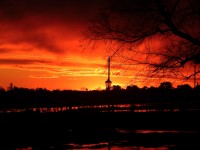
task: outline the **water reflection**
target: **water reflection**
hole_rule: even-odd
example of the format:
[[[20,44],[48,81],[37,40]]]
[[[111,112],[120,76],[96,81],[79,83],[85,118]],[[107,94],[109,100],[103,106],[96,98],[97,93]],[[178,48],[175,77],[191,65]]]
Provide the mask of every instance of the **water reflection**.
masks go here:
[[[81,145],[76,145],[76,144],[71,147],[71,149],[76,150],[81,150],[79,149],[83,150],[90,149],[97,150],[95,149],[102,150],[169,150],[168,147],[150,147],[130,146],[109,146],[109,143],[99,143],[97,144],[87,144],[83,145],[79,146]]]
[[[140,146],[142,147],[136,146],[107,146],[110,144],[106,143],[99,143],[97,144],[85,144],[81,145],[75,144],[69,144],[65,146],[67,147],[62,149],[65,150],[89,150],[87,149],[96,150],[169,150],[169,148],[164,146],[162,147],[144,147]],[[33,147],[28,147],[26,148],[17,148],[14,150],[33,150],[38,149]],[[47,149],[57,149],[56,147],[52,146],[51,146]]]
[[[18,108],[4,109],[0,109],[0,113],[15,113],[31,111],[34,112],[46,113],[51,112],[55,112],[74,111],[90,111],[109,112],[170,112],[189,111],[200,111],[200,109],[196,109],[186,108],[180,110],[180,108],[172,107],[171,108],[165,107],[161,108],[157,103],[157,105],[153,104],[148,104],[124,104],[106,105],[95,105],[89,106],[91,105],[77,106],[72,106],[54,107],[48,107],[30,108]]]
[[[148,148],[142,147],[137,147],[134,146],[130,147],[122,147],[124,148],[118,147],[112,147],[112,150],[170,150],[166,147],[157,147],[159,148],[152,147]],[[104,150],[106,150],[105,148]],[[102,148],[102,150],[103,150],[103,149]]]
[[[200,139],[198,117],[198,112],[186,113],[183,111],[199,111],[199,109],[191,109],[188,107],[178,107],[165,104],[164,108],[160,103],[156,104],[149,104],[132,104],[98,105],[90,106],[91,105],[78,106],[48,107],[9,109],[0,109],[0,118],[1,116],[0,131],[2,140],[0,145],[0,149],[24,150],[41,149],[60,149],[64,150],[71,149],[80,149],[82,150],[87,149],[124,150],[128,149],[139,150],[181,150],[186,148],[189,150],[200,149],[198,139]],[[174,113],[141,113],[143,112],[176,112]],[[117,113],[119,112],[129,112],[127,113]],[[68,113],[59,113],[61,112],[70,112]],[[140,112],[138,113],[131,113],[133,112]],[[109,113],[111,112],[117,112],[115,113]]]
[[[112,135],[107,134],[112,132],[108,131],[110,132],[105,132],[107,138],[108,137],[112,137],[107,142],[106,138],[102,138],[99,134],[94,134],[98,137],[90,137],[90,133],[87,134],[87,132],[83,135],[76,134],[76,130],[70,130],[70,134],[72,138],[74,133],[76,138],[75,138],[73,142],[69,142],[64,140],[63,143],[57,143],[53,145],[51,142],[46,145],[41,145],[44,147],[41,147],[36,144],[38,146],[30,146],[18,148],[15,148],[15,150],[23,150],[44,149],[53,149],[58,150],[56,149],[69,150],[86,150],[90,149],[95,150],[173,150],[177,149],[177,146],[181,146],[178,144],[182,144],[180,149],[184,148],[185,144],[189,145],[189,149],[192,144],[192,147],[194,143],[189,143],[192,142],[187,140],[189,136],[189,138],[193,138],[194,137],[190,135],[196,134],[196,131],[187,131],[167,130],[138,130],[118,129],[114,129]],[[90,140],[86,142],[81,138],[87,138],[91,139]],[[93,139],[95,138],[99,139],[99,141],[94,143]],[[196,136],[195,138],[190,140],[195,140]],[[104,132],[103,130],[99,132]],[[83,136],[84,137],[80,138],[82,135]],[[72,140],[67,139],[70,141]]]
[[[91,147],[90,145],[86,146],[78,147],[74,146],[73,148],[67,148],[62,150],[89,150],[87,149],[96,150],[170,150],[166,147],[152,147],[148,148],[144,147],[139,147],[133,146],[125,147],[113,146],[112,148],[108,148],[107,145],[108,144],[103,144],[103,148],[102,146],[101,148],[102,144],[96,144],[94,147],[94,144],[91,144]],[[22,148],[18,149],[18,148],[14,150],[34,150],[34,148],[30,147],[26,147],[28,148]],[[54,147],[50,147],[50,149],[57,149]]]
[[[122,133],[139,133],[144,134],[161,133],[159,134],[166,133],[178,133],[176,134],[181,133],[189,133],[187,134],[191,133],[189,134],[194,133],[198,132],[196,131],[190,131],[186,130],[188,131],[176,130],[132,130],[128,129],[130,130],[126,129],[116,129],[117,132]]]

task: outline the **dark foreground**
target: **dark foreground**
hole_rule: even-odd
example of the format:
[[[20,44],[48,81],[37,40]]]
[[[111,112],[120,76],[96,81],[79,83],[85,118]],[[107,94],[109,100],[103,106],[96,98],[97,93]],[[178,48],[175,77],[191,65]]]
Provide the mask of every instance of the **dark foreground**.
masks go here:
[[[24,112],[22,113],[4,113],[0,114],[0,136],[1,140],[0,149],[13,149],[30,147],[34,149],[85,149],[83,148],[98,149],[102,148],[109,149],[114,149],[115,146],[123,148],[128,146],[143,147],[166,147],[170,150],[175,149],[184,149],[193,150],[200,149],[200,133],[199,112],[157,112],[145,113],[123,112],[114,113],[112,112],[64,112],[50,113],[28,112]],[[84,145],[90,145],[88,147]]]

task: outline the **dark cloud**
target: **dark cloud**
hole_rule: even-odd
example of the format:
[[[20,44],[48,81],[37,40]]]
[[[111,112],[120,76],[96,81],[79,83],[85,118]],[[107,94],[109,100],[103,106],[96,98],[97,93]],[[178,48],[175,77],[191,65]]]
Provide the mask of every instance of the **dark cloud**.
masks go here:
[[[28,45],[30,49],[44,50],[55,53],[61,53],[72,50],[71,40],[75,39],[79,42],[81,33],[84,29],[89,20],[99,12],[99,8],[104,0],[97,1],[93,0],[0,0],[0,33],[1,31],[0,40],[0,44],[5,47],[6,50],[10,48],[3,45],[11,44],[16,46],[21,44]],[[15,49],[24,49],[24,47],[15,47]]]
[[[63,67],[71,68],[70,70],[75,71],[81,70],[80,69],[80,67],[89,68],[96,68],[97,66],[99,67],[103,67],[104,65],[105,64],[100,64],[97,62],[87,63],[87,61],[83,62],[82,61],[68,60],[57,60],[47,59],[43,59],[23,58],[0,58],[0,65],[22,65],[21,67],[25,66],[26,65],[32,66],[32,68],[35,64],[40,66],[37,66],[42,69],[44,69],[44,65],[47,70],[51,70],[51,69],[47,69],[46,65],[49,65],[50,68],[52,68],[53,66],[54,70],[56,66],[60,68],[59,69]],[[87,71],[83,69],[82,71]],[[75,69],[71,69],[73,68],[77,68]]]
[[[9,65],[7,64],[11,65],[9,64],[14,65],[15,65],[24,64],[22,65],[37,63],[50,63],[48,61],[42,60],[27,59],[0,59],[0,64],[4,64]]]
[[[34,15],[42,15],[50,17],[55,17],[67,19],[71,19],[73,20],[74,18],[79,19],[86,17],[91,16],[97,8],[98,7],[102,4],[102,0],[98,1],[92,0],[16,0],[2,0],[0,1],[1,17],[9,19],[15,20],[23,19],[24,17],[28,17]]]

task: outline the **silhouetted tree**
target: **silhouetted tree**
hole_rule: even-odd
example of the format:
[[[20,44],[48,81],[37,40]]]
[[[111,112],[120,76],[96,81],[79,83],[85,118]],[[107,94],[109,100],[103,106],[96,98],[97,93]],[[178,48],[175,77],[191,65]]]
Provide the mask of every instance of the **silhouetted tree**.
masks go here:
[[[10,83],[7,89],[9,91],[13,90],[14,88],[14,87],[13,83]]]
[[[0,91],[5,91],[5,89],[4,88],[0,86]]]
[[[165,81],[167,82],[162,82],[159,87],[161,89],[165,89],[169,90],[173,88],[172,84],[173,83],[169,82]]]
[[[92,21],[88,29],[85,33],[85,39],[88,44],[99,41],[102,41],[110,46],[114,44],[114,50],[113,55],[123,58],[135,64],[139,64],[148,65],[151,70],[153,71],[151,75],[157,74],[161,71],[164,72],[163,75],[169,74],[177,76],[180,75],[185,78],[189,78],[194,75],[200,73],[200,69],[199,66],[194,74],[192,71],[190,75],[183,74],[183,66],[189,66],[195,63],[200,64],[200,27],[199,29],[200,21],[200,0],[111,0],[109,4],[107,4],[104,11]],[[126,50],[127,53],[124,56],[123,50]],[[146,48],[139,47],[141,45]]]
[[[137,91],[139,90],[139,87],[136,85],[130,85],[128,86],[127,86],[126,90]]]
[[[177,89],[186,90],[191,90],[193,88],[188,84],[182,84],[184,85],[179,85],[178,84]]]
[[[13,90],[7,91],[0,91],[0,108],[28,108],[33,107],[31,108],[38,107],[60,107],[67,106],[69,107],[74,106],[104,105],[123,104],[148,103],[155,103],[165,102],[170,102],[171,104],[174,102],[188,102],[192,105],[189,106],[192,108],[193,104],[190,103],[195,101],[194,105],[199,105],[200,93],[200,86],[198,85],[193,89],[189,90],[189,85],[180,85],[178,89],[171,90],[173,87],[171,82],[162,82],[158,88],[153,87],[147,88],[139,88],[135,85],[128,86],[126,90],[120,90],[120,86],[116,86],[109,92],[105,90],[99,91],[86,91],[54,90],[50,91],[46,89],[39,88],[34,90],[35,89],[31,89],[16,87],[14,87]],[[187,103],[183,104],[187,106]]]
[[[196,90],[200,91],[200,85],[198,85],[195,87],[195,91]]]
[[[148,88],[149,87],[145,86],[141,89],[143,90],[147,90]]]
[[[121,86],[117,85],[113,85],[112,90],[117,91],[121,90]]]

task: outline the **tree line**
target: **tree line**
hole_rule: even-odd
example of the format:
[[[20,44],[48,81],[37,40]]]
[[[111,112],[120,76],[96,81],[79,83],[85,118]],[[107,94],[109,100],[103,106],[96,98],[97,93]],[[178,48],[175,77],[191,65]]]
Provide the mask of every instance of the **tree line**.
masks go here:
[[[177,86],[177,88],[173,88],[171,82],[162,82],[159,87],[146,87],[140,88],[135,85],[127,86],[127,88],[123,89],[119,86],[115,86],[109,91],[105,90],[99,91],[94,90],[92,91],[54,90],[49,90],[41,88],[34,89],[22,88],[14,86],[8,88],[8,91],[1,88],[0,93],[0,108],[4,109],[9,108],[22,108],[45,107],[58,107],[71,106],[94,105],[126,104],[145,103],[163,103],[170,102],[168,103],[184,102],[195,103],[199,102],[200,96],[200,87],[199,85],[193,88],[187,84]]]

